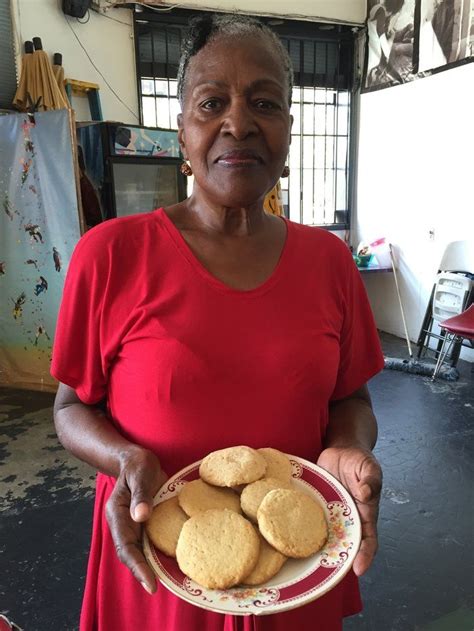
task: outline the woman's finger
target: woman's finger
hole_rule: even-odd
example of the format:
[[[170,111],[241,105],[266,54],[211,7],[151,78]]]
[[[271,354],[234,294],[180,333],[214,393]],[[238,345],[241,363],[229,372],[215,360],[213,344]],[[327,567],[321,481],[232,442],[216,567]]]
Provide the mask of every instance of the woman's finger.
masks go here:
[[[130,513],[134,521],[139,522],[144,522],[150,517],[153,505],[153,498],[157,490],[156,476],[149,472],[140,472],[140,474],[131,474],[129,484],[131,496],[130,505]]]
[[[147,563],[142,551],[141,541],[142,525],[133,521],[130,515],[130,506],[131,494],[121,475],[117,481],[114,489],[106,505],[106,516],[110,531],[119,560],[129,568],[134,576],[149,593],[154,593],[156,589],[156,582],[153,572]]]
[[[378,548],[377,536],[364,536],[362,539],[360,548],[355,558],[353,565],[353,570],[356,576],[361,576],[368,570],[374,559]]]
[[[156,581],[153,572],[147,563],[142,551],[141,544],[137,539],[133,541],[121,542],[115,545],[117,555],[120,561],[130,569],[133,575],[141,584],[146,591],[151,594],[156,591]]]
[[[365,573],[372,563],[378,548],[377,529],[378,507],[378,495],[370,501],[366,502],[356,501],[361,521],[361,545],[354,561],[353,569],[356,575],[360,576]]]
[[[164,482],[165,477],[161,469],[157,458],[151,454],[147,454],[138,462],[134,461],[131,465],[127,467],[125,475],[131,495],[130,504],[130,513],[134,521],[139,522],[144,522],[150,517],[153,506],[153,499],[156,493]]]
[[[358,480],[356,484],[352,484],[351,492],[356,500],[362,503],[378,503],[380,496],[382,485],[382,481],[380,477],[371,476],[367,476],[362,479]]]

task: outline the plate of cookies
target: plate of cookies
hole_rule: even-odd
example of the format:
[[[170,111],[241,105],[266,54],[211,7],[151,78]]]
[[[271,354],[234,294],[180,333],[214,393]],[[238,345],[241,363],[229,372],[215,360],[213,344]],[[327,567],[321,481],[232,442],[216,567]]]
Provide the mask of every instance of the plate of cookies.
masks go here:
[[[155,496],[153,513],[144,528],[143,545],[145,557],[162,583],[172,592],[189,603],[219,613],[235,615],[263,615],[286,611],[315,600],[337,585],[349,570],[358,551],[361,539],[361,527],[359,515],[353,499],[340,482],[322,468],[308,461],[270,448],[255,449],[242,445],[212,452],[203,459],[190,465],[168,480]]]

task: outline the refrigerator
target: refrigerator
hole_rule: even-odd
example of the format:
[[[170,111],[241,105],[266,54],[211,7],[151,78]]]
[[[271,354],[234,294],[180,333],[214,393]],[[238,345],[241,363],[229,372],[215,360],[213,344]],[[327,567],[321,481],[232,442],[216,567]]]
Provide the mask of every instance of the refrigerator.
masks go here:
[[[186,177],[179,171],[182,160],[176,131],[164,129],[129,125],[110,122],[77,123],[77,137],[81,177],[88,178],[90,186],[84,190],[96,190],[102,219],[106,219],[151,211],[162,206],[169,206],[186,198]]]

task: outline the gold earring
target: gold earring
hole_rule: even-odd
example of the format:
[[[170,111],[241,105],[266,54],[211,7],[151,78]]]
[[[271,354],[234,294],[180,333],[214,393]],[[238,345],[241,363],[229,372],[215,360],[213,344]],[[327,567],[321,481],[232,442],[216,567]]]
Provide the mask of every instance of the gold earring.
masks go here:
[[[180,167],[180,170],[182,174],[186,176],[190,176],[193,175],[193,172],[190,165],[185,161],[183,161]]]
[[[286,178],[288,177],[290,173],[290,167],[285,165],[282,172],[281,177],[282,178]]]

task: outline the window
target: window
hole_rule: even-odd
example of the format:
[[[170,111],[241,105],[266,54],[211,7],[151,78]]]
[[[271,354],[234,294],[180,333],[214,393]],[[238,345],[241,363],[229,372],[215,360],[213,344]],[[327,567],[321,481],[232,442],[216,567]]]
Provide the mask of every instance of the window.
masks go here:
[[[281,181],[285,212],[290,219],[309,225],[321,225],[331,229],[348,229],[350,212],[350,185],[351,93],[353,78],[353,34],[349,27],[264,19],[278,33],[292,60],[295,77],[291,113],[294,118],[288,162],[290,169],[290,178]],[[181,42],[188,20],[196,12],[176,10],[165,15],[145,11],[135,15],[138,89],[142,123],[147,126],[154,126],[177,129],[176,118],[180,110],[177,98],[177,75]]]
[[[137,74],[142,125],[150,126],[177,129],[176,119],[180,109],[177,97],[177,76],[179,61],[182,35],[186,22],[178,26],[135,19],[135,24],[137,48],[138,68]]]
[[[353,44],[352,33],[340,31],[338,27],[333,27],[334,32],[327,30],[332,25],[303,25],[297,29],[290,21],[283,26],[275,28],[289,51],[295,74],[291,113],[294,118],[289,156],[290,175],[287,181],[282,180],[283,197],[290,219],[309,225],[322,225],[333,228],[348,228],[350,203],[349,177],[350,173],[349,154]]]

